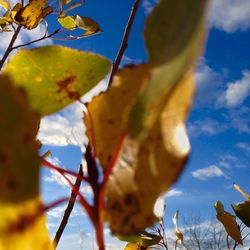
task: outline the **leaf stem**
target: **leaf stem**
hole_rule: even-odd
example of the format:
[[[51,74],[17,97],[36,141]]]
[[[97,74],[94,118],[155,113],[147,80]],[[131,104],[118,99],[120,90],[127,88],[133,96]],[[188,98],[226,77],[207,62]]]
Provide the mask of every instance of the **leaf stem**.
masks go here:
[[[16,49],[30,45],[37,42],[41,41],[45,39],[50,38],[56,34],[59,33],[60,29],[58,29],[56,30],[50,34],[48,35],[45,34],[43,37],[39,38],[24,44],[19,45],[12,47],[11,51],[15,49]]]
[[[129,18],[126,26],[124,32],[121,44],[115,60],[113,64],[112,69],[111,71],[108,85],[110,86],[111,83],[114,75],[117,71],[118,69],[122,58],[128,45],[128,41],[131,30],[134,22],[135,16],[139,6],[140,2],[140,0],[135,0],[134,4],[133,4]]]
[[[68,204],[64,212],[64,214],[60,224],[58,228],[55,236],[53,241],[56,248],[65,228],[67,224],[72,211],[76,200],[77,194],[75,191],[76,190],[78,190],[79,191],[81,183],[82,180],[79,177],[82,176],[83,176],[82,165],[80,165],[79,169],[78,174],[78,178],[76,180],[74,185],[75,189],[74,191],[72,189],[70,197]]]
[[[4,64],[10,53],[13,49],[13,46],[21,29],[22,27],[23,26],[19,25],[16,30],[15,30],[10,42],[5,52],[5,53],[2,58],[0,62],[0,72]]]

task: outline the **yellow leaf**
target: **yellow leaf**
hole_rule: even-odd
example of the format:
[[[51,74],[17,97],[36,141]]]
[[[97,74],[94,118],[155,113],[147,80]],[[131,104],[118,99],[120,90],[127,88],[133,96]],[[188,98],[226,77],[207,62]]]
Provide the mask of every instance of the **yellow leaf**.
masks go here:
[[[242,245],[242,239],[240,229],[238,225],[234,216],[226,212],[221,213],[217,214],[217,218],[223,225],[228,235],[232,237],[236,242]]]
[[[144,82],[147,81],[148,71],[147,66],[143,65],[142,66],[126,68],[119,71],[115,77],[111,87],[108,91],[97,96],[87,105],[88,109],[92,117],[94,126],[94,134],[96,141],[96,153],[102,167],[106,169],[112,153],[115,147],[120,134],[126,129],[127,116]],[[91,127],[85,116],[85,123],[87,127],[87,133],[89,138],[91,138]]]
[[[15,21],[15,17],[18,11],[20,11],[22,9],[22,5],[19,3],[17,3],[13,8],[10,13],[10,17],[12,21]]]
[[[33,249],[40,250],[50,250],[54,249],[54,248],[50,241],[47,230],[45,216],[39,212],[41,212],[42,205],[39,198],[35,198],[37,199],[30,200],[16,204],[8,203],[4,203],[0,202],[0,250],[24,250],[28,249],[33,250]]]
[[[52,249],[45,222],[45,218],[42,214],[42,204],[39,197],[39,169],[40,159],[38,155],[38,149],[39,145],[36,139],[37,131],[40,118],[38,114],[30,110],[27,96],[23,89],[13,87],[9,79],[5,75],[0,75],[0,111],[1,115],[0,122],[0,250],[15,250],[34,249],[39,250]]]
[[[28,29],[32,29],[36,28],[41,21],[49,14],[52,12],[53,12],[53,10],[50,6],[46,7],[47,1],[48,0],[30,0],[28,4],[17,12],[15,16],[15,21],[19,24],[23,25],[24,27]]]
[[[125,246],[124,250],[148,250],[151,248],[147,247],[148,248],[143,247],[136,243],[129,243]]]
[[[77,28],[77,26],[74,19],[72,19],[74,18],[70,16],[66,16],[64,17],[60,17],[58,18],[58,22],[60,23],[62,27],[66,29],[73,30]]]
[[[9,10],[10,8],[10,4],[8,0],[0,0],[0,6],[2,6],[5,10]]]
[[[165,105],[164,109],[146,138],[140,142],[127,137],[124,142],[118,159],[109,180],[107,188],[107,203],[105,217],[109,223],[112,232],[124,235],[138,232],[151,225],[157,219],[153,212],[154,205],[158,197],[164,193],[177,179],[184,166],[189,153],[190,145],[186,133],[184,125],[185,120],[192,101],[193,91],[193,78],[190,71],[185,78],[181,81],[175,89]]]

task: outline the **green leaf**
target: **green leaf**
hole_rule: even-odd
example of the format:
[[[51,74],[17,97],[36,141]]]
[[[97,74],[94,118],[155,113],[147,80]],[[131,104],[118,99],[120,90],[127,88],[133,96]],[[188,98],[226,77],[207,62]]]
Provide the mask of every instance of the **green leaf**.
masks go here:
[[[240,203],[236,205],[237,204],[233,204],[232,207],[234,211],[238,218],[240,218],[241,221],[248,227],[250,227],[250,203],[249,201],[245,201],[245,202]]]
[[[60,17],[58,18],[58,22],[60,23],[63,28],[71,30],[75,30],[77,27],[77,26],[73,17],[71,16],[63,16],[65,17]]]
[[[105,77],[105,75],[109,72],[111,63],[105,58],[88,52],[84,52],[61,46],[47,46],[28,50],[28,49],[18,51],[10,60],[4,69],[2,73],[9,75],[15,85],[22,87],[27,91],[32,108],[37,111],[43,116],[56,112],[79,98],[86,93]]]
[[[129,121],[129,132],[134,137],[138,137],[145,136],[149,128],[153,125],[162,109],[173,88],[183,77],[189,69],[195,66],[195,63],[202,49],[205,35],[204,13],[207,1],[195,0],[189,0],[185,1],[179,0],[175,1],[161,0],[157,7],[153,11],[152,15],[147,18],[145,34],[146,46],[149,52],[149,64],[152,68],[152,74],[148,84],[141,93],[130,114]]]

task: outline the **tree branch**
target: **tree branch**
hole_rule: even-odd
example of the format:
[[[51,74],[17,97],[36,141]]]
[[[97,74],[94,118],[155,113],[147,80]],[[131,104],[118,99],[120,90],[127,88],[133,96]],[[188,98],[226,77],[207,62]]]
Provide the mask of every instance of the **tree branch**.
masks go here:
[[[118,52],[115,60],[113,64],[112,68],[108,85],[110,86],[111,83],[114,75],[118,69],[122,58],[126,49],[128,45],[128,41],[131,30],[134,20],[134,19],[140,3],[140,0],[135,0],[135,1],[131,10],[131,12],[124,32],[122,41]]]
[[[77,178],[74,185],[76,189],[71,191],[71,195],[66,209],[65,210],[63,217],[57,231],[53,241],[55,246],[57,246],[58,242],[59,242],[65,228],[68,222],[68,220],[72,211],[76,200],[77,194],[76,190],[79,191],[81,183],[82,180],[79,178]],[[78,173],[79,176],[83,176],[82,165],[80,165]]]
[[[19,25],[16,30],[15,30],[10,42],[5,52],[5,53],[2,58],[0,62],[0,70],[1,70],[6,60],[10,53],[13,50],[13,46],[21,29],[22,27],[23,26]]]

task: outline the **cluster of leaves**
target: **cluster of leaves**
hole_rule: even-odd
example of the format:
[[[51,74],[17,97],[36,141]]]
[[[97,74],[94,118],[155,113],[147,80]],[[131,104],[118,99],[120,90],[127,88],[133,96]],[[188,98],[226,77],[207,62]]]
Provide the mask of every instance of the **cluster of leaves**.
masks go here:
[[[146,21],[144,36],[150,59],[146,64],[127,67],[115,73],[113,80],[107,91],[94,98],[87,106],[88,114],[84,119],[90,144],[86,149],[85,158],[87,162],[88,176],[83,178],[92,187],[94,194],[93,205],[89,204],[69,180],[64,176],[78,196],[79,201],[86,210],[96,230],[97,241],[100,250],[104,250],[103,237],[103,220],[107,221],[112,232],[120,237],[138,234],[142,234],[155,242],[155,236],[150,236],[143,230],[159,219],[153,212],[155,202],[177,179],[184,167],[189,154],[190,147],[184,124],[191,104],[194,90],[193,77],[193,69],[202,49],[205,35],[204,16],[207,1],[201,0],[172,1],[161,0]],[[46,47],[18,51],[3,68],[0,79],[0,111],[4,119],[0,119],[0,173],[1,179],[0,212],[1,216],[0,229],[0,249],[52,249],[44,223],[43,212],[51,206],[43,206],[39,196],[39,166],[43,165],[54,169],[64,174],[63,170],[51,164],[37,154],[39,147],[36,137],[40,118],[58,111],[76,100],[80,101],[80,97],[87,92],[106,76],[110,69],[111,63],[101,56],[58,46],[46,46]],[[22,3],[11,9],[7,1],[1,0],[0,4],[8,11],[2,19],[2,29],[7,31],[8,25],[17,24],[28,29],[34,29],[53,9],[43,0],[32,0],[24,7]],[[67,10],[62,8],[71,1],[60,1],[58,20],[63,27],[72,30],[79,28],[87,29],[86,35],[96,33],[100,28],[93,20],[75,16],[66,16],[66,12],[76,6],[72,4]],[[99,176],[98,160],[102,168],[103,174]],[[75,176],[80,177],[71,172]]]
[[[52,6],[47,6],[47,0],[30,0],[28,4],[24,6],[24,1],[21,3],[16,3],[14,7],[11,6],[8,0],[0,0],[0,7],[5,8],[5,13],[0,19],[0,32],[9,32],[15,30],[15,24],[25,28],[31,30],[37,27],[44,19],[47,15],[59,13],[57,19],[63,29],[71,30],[80,29],[87,31],[78,36],[67,35],[71,39],[77,39],[92,35],[97,33],[101,31],[99,25],[92,19],[84,16],[74,15],[73,16],[67,15],[66,16],[67,12],[83,4],[82,2],[71,4],[71,0],[60,0],[59,2],[58,11],[51,7]],[[56,33],[58,33],[63,30],[58,29]],[[65,6],[69,6],[65,9],[64,8]]]
[[[241,193],[246,200],[246,201],[242,202],[238,204],[233,204],[231,205],[235,215],[233,215],[230,213],[224,210],[224,208],[223,204],[219,201],[217,201],[214,205],[215,208],[217,213],[217,218],[223,225],[227,233],[235,242],[233,249],[237,249],[236,248],[239,244],[243,246],[243,241],[249,234],[242,236],[243,229],[246,227],[250,228],[250,196],[241,189],[238,185],[234,184],[234,188]],[[244,225],[242,228],[242,224],[238,225],[236,218],[239,218]],[[230,249],[229,242],[228,243],[228,249]]]

